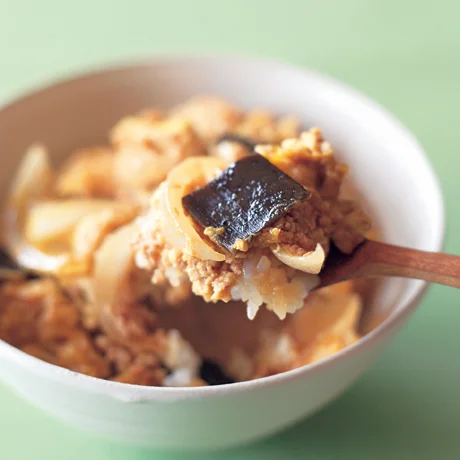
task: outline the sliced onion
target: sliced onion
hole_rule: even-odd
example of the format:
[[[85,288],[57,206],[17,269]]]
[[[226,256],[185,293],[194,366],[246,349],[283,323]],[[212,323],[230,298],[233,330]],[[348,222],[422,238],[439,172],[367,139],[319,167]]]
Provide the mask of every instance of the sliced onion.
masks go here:
[[[68,240],[69,234],[83,217],[92,213],[115,208],[117,203],[109,200],[93,199],[70,199],[68,200],[54,200],[46,201],[34,204],[30,209],[25,220],[24,235],[26,240],[35,245],[40,246],[62,238]]]
[[[133,256],[132,241],[138,230],[137,224],[133,222],[118,229],[106,237],[98,250],[96,251],[94,259],[94,290],[95,302],[98,308],[102,310],[113,306],[117,300],[121,301],[120,297],[123,297],[123,289],[126,285],[127,280],[133,267]]]
[[[63,253],[56,255],[49,255],[24,242],[15,245],[14,255],[19,265],[31,270],[41,272],[57,272],[70,262],[70,254]]]
[[[220,159],[211,157],[193,157],[187,159],[171,170],[166,181],[165,198],[168,213],[172,220],[176,232],[183,235],[185,242],[185,249],[189,254],[202,260],[225,261],[225,255],[216,251],[206,243],[196,231],[189,217],[186,216],[182,205],[182,199],[191,184],[203,185],[215,178],[218,173],[225,169],[225,165]],[[167,231],[164,237],[168,238]]]
[[[18,240],[23,240],[20,236],[22,223],[28,206],[32,200],[41,199],[48,194],[52,186],[53,176],[47,151],[43,146],[37,144],[30,147],[26,152],[12,183],[7,200],[2,223],[3,225],[3,237],[11,255],[14,256],[13,246],[18,245]]]
[[[20,266],[33,271],[48,273],[68,275],[84,272],[86,267],[81,264],[75,264],[68,253],[53,255],[46,254],[24,240],[21,229],[25,214],[31,202],[49,196],[52,187],[53,175],[47,151],[43,146],[37,144],[30,147],[25,154],[14,180],[8,197],[3,224],[3,235],[5,244],[10,254]]]
[[[167,204],[167,182],[163,182],[155,192],[152,198],[152,208],[148,215],[148,221],[161,221],[163,228],[163,234],[166,240],[173,247],[177,249],[185,249],[187,244],[186,236],[182,231],[178,225],[176,225],[174,215],[170,212],[170,208]]]
[[[284,264],[289,266],[297,270],[312,274],[317,274],[321,271],[325,258],[324,250],[320,244],[317,244],[315,250],[304,255],[300,256],[289,253],[283,246],[278,246],[272,250],[273,255]]]
[[[41,144],[33,144],[26,152],[11,186],[7,205],[10,210],[14,209],[19,215],[25,206],[31,200],[39,199],[48,194],[51,188],[53,177],[53,173],[51,167],[47,150]]]
[[[17,263],[20,266],[28,270],[41,273],[53,274],[59,277],[67,277],[80,276],[87,273],[89,268],[87,263],[83,261],[75,261],[69,252],[64,252],[53,254],[46,253],[37,248],[25,241],[20,233],[13,228],[9,228],[5,238],[6,245],[11,256]]]
[[[30,270],[43,273],[50,273],[60,277],[85,275],[89,269],[87,262],[74,260],[68,247],[68,240],[59,239],[67,233],[80,218],[90,212],[113,206],[113,202],[106,200],[73,200],[36,202],[50,197],[53,183],[53,174],[47,152],[43,146],[37,144],[30,147],[24,156],[11,188],[4,217],[4,237],[6,246],[9,252],[19,265]],[[46,251],[42,251],[36,244],[42,245],[46,242]],[[26,237],[23,236],[24,223]]]
[[[65,252],[58,254],[47,254],[24,240],[20,231],[16,226],[16,220],[6,220],[4,237],[5,243],[9,253],[19,266],[29,270],[41,273],[47,273],[54,274],[58,276],[78,276],[86,273],[88,269],[87,263],[73,261],[71,253]]]

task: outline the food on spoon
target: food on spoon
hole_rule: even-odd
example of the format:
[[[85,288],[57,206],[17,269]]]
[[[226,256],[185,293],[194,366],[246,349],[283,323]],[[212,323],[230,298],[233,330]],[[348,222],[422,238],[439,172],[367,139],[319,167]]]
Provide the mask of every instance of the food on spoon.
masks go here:
[[[174,168],[152,197],[149,212],[139,220],[140,233],[135,245],[137,266],[153,271],[152,283],[177,285],[189,281],[194,294],[203,297],[206,302],[241,300],[247,303],[247,315],[252,320],[263,303],[281,319],[301,308],[310,290],[317,285],[319,273],[332,241],[342,251],[349,252],[364,239],[364,235],[370,228],[369,220],[358,205],[339,198],[340,185],[347,169],[335,161],[330,145],[322,139],[320,130],[314,129],[303,133],[298,139],[285,139],[280,146],[257,146],[256,154],[242,159],[222,170],[221,164],[210,158],[202,157],[187,160]],[[295,181],[290,175],[297,176]]]

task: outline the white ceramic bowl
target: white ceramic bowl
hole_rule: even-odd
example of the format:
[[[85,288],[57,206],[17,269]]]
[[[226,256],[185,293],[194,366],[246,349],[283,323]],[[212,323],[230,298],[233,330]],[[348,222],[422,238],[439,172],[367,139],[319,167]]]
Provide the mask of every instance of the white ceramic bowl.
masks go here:
[[[157,59],[137,65],[127,65],[77,77],[35,92],[10,104],[0,112],[1,167],[0,174],[2,194],[13,174],[26,147],[34,141],[43,141],[58,160],[74,148],[103,142],[110,127],[122,116],[152,105],[170,106],[198,93],[215,93],[225,96],[246,107],[262,106],[280,113],[298,114],[306,124],[320,126],[345,161],[351,165],[354,180],[366,196],[387,241],[426,250],[440,251],[444,230],[443,203],[438,183],[421,147],[410,133],[385,110],[348,87],[314,72],[264,60],[231,57]],[[390,313],[386,320],[356,344],[325,360],[282,374],[253,381],[215,387],[185,388],[166,388],[144,387],[110,382],[82,375],[42,362],[0,341],[0,377],[16,392],[34,404],[80,428],[121,441],[164,448],[189,449],[221,448],[248,442],[275,433],[318,409],[341,393],[369,367],[392,337],[406,321],[422,297],[425,285],[417,281],[389,280],[377,296],[373,311]]]

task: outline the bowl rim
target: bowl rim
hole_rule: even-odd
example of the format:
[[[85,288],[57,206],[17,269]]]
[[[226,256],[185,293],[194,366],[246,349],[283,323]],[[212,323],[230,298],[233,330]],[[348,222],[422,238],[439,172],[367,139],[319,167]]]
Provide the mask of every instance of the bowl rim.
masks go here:
[[[193,387],[150,387],[110,381],[78,373],[46,362],[32,356],[12,346],[0,339],[0,357],[9,358],[41,375],[70,386],[102,394],[126,402],[136,402],[153,400],[164,401],[201,398],[213,396],[217,397],[280,384],[321,370],[353,356],[361,351],[370,343],[398,328],[415,308],[428,287],[427,283],[421,281],[407,298],[398,311],[392,313],[385,320],[355,343],[322,360],[278,374],[253,380],[215,386]],[[236,66],[243,65],[264,65],[301,74],[331,88],[358,103],[366,110],[387,120],[412,145],[413,155],[431,182],[431,192],[434,205],[432,211],[434,216],[430,251],[438,251],[442,249],[445,235],[445,212],[441,186],[424,150],[413,134],[397,118],[381,105],[359,91],[329,76],[318,71],[277,60],[238,54],[176,54],[160,55],[113,62],[106,65],[89,67],[58,79],[35,87],[18,97],[14,97],[0,106],[0,114],[4,116],[17,105],[22,104],[45,92],[81,81],[126,71],[140,71],[163,65],[177,65],[219,63],[232,63]]]

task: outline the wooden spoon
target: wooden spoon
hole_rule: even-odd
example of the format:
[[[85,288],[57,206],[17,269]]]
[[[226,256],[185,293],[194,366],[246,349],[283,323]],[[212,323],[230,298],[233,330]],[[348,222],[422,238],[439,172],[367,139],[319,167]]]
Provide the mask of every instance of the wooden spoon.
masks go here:
[[[460,288],[460,256],[422,251],[369,240],[365,240],[362,244],[357,247],[350,255],[344,254],[333,248],[326,260],[325,266],[319,275],[321,282],[316,289],[338,283],[342,281],[366,277],[389,276],[417,279],[449,286]]]

